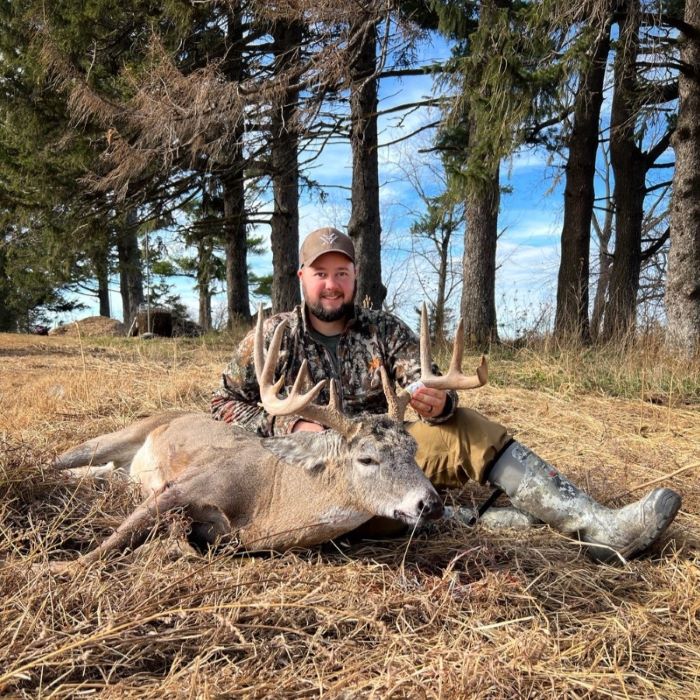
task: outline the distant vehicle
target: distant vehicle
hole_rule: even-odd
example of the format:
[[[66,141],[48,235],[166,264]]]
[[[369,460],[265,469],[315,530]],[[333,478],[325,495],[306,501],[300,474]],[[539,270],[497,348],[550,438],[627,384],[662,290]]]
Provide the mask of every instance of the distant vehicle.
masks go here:
[[[28,332],[32,334],[37,335],[48,336],[50,328],[48,326],[37,324],[29,327]]]

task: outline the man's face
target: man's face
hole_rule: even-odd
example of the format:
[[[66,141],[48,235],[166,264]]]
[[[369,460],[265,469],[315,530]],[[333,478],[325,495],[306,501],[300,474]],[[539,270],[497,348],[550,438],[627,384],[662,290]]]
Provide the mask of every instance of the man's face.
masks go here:
[[[311,313],[322,321],[332,322],[346,317],[352,308],[354,296],[356,277],[354,265],[349,258],[341,253],[331,252],[319,256],[311,265],[303,267],[298,273],[302,286],[302,290],[305,302]]]

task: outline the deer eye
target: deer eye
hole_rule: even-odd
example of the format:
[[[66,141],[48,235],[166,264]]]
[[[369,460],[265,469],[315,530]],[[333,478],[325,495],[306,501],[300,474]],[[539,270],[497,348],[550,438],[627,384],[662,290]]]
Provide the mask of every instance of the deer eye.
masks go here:
[[[367,466],[374,465],[378,464],[378,462],[374,459],[370,457],[361,457],[359,458],[358,459],[359,463]]]

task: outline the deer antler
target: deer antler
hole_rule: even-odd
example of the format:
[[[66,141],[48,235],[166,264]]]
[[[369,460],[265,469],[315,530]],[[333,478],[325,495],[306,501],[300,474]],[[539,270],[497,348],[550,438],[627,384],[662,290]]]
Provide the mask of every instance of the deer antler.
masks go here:
[[[423,303],[421,314],[421,334],[420,338],[421,380],[424,386],[439,389],[470,389],[477,388],[486,384],[488,380],[488,367],[486,359],[483,354],[475,375],[469,376],[463,374],[461,368],[464,345],[463,330],[463,319],[460,319],[453,345],[453,351],[449,369],[445,375],[440,376],[434,375],[431,368],[432,364],[431,360],[430,343],[426,304]]]
[[[394,391],[385,366],[381,364],[380,371],[384,391],[388,406],[388,414],[391,419],[399,423],[403,422],[406,409],[411,399],[411,393],[400,387],[398,394]]]
[[[254,357],[255,371],[260,389],[261,402],[266,411],[273,416],[295,414],[303,418],[312,420],[335,430],[348,439],[354,436],[358,429],[358,424],[343,414],[335,384],[331,379],[329,403],[324,407],[312,403],[326,384],[325,380],[319,382],[311,389],[305,393],[300,393],[310,382],[307,360],[303,361],[291,391],[287,397],[282,399],[278,395],[284,384],[284,376],[272,384],[274,369],[278,359],[282,338],[287,325],[286,320],[279,324],[275,330],[266,357],[264,357],[264,346],[262,310],[260,306],[254,339]]]

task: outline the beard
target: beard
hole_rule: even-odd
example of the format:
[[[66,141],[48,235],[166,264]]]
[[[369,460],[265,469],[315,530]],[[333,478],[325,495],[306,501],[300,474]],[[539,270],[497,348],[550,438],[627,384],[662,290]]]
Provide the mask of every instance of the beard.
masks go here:
[[[352,295],[349,302],[344,302],[341,306],[336,309],[327,310],[322,306],[320,298],[317,304],[309,303],[305,286],[302,281],[302,291],[306,306],[310,314],[322,322],[333,322],[344,319],[348,319],[352,317],[354,313],[354,302],[357,291],[357,280],[355,280]]]
[[[354,304],[352,301],[342,304],[339,308],[328,310],[323,308],[323,307],[320,303],[315,305],[307,304],[307,307],[310,313],[319,320],[325,322],[334,322],[343,319],[351,318],[354,308]]]

